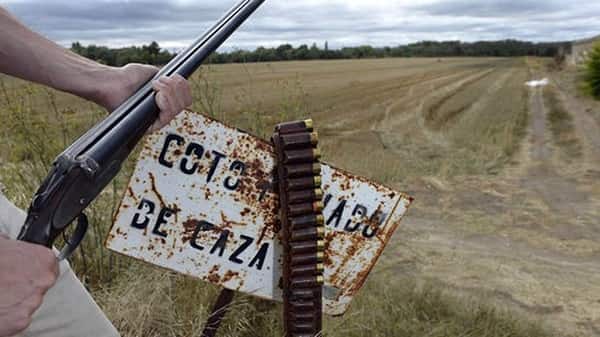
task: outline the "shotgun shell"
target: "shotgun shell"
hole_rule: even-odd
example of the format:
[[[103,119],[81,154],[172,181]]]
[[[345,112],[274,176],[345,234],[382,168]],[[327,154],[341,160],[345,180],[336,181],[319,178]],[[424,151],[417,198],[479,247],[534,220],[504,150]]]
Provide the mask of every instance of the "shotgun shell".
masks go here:
[[[313,322],[300,321],[296,321],[292,323],[292,329],[296,332],[300,332],[313,331],[315,328],[315,323]]]
[[[300,254],[309,253],[320,252],[324,251],[325,245],[325,240],[317,240],[319,241],[310,240],[312,241],[292,242],[290,244],[290,250],[291,254]]]
[[[323,190],[319,188],[315,190],[315,200],[319,201],[323,199]]]
[[[319,227],[323,226],[324,220],[324,216],[320,214],[318,215],[313,214],[309,215],[302,216],[290,218],[290,226],[292,230],[301,229],[308,227]]]
[[[312,131],[313,129],[313,123],[312,119],[306,119],[308,120],[283,123],[276,126],[276,132],[279,132],[281,135],[286,134],[301,132]]]
[[[309,177],[290,179],[287,182],[287,186],[288,190],[301,190],[314,188],[321,187],[321,183],[322,181],[320,176],[312,176],[314,177]]]
[[[291,290],[290,294],[292,297],[292,299],[301,300],[309,300],[314,298],[316,294],[314,290],[312,289],[295,289]]]
[[[323,240],[318,240],[317,243],[317,249],[319,252],[323,252],[325,249],[325,241]]]
[[[322,262],[324,258],[324,252],[315,252],[317,253],[312,253],[296,255],[291,257],[290,261],[292,266],[307,264],[314,264]]]
[[[295,312],[290,314],[291,318],[291,320],[296,321],[305,321],[303,322],[315,320],[316,316],[317,315],[313,312],[307,311],[309,312]]]
[[[317,231],[318,237],[319,239],[323,239],[325,237],[325,233],[326,231],[324,226],[319,226],[318,228],[317,226]]]
[[[315,336],[314,334],[310,333],[300,332],[291,332],[291,337],[315,337]],[[316,336],[320,336],[320,334],[317,334]]]
[[[300,148],[313,147],[318,144],[318,136],[316,132],[311,133],[305,133],[287,134],[281,136],[281,140],[284,148],[288,150],[293,149]]]
[[[323,276],[319,275],[315,276],[311,275],[312,276],[298,276],[292,277],[291,284],[292,287],[302,288],[313,287],[317,286],[322,285],[324,280]]]
[[[319,286],[323,284],[324,279],[322,275],[319,275],[315,276],[300,276],[292,277],[292,281],[291,283],[292,287],[304,288],[313,287]]]
[[[324,234],[324,227],[312,227],[297,229],[292,230],[289,240],[292,242],[303,241],[313,240],[317,241],[319,239],[323,238]]]
[[[323,211],[324,207],[323,203],[320,201],[311,203],[295,204],[289,205],[288,212],[289,216],[294,217],[309,214],[315,213],[319,213]]]
[[[306,119],[304,122],[307,129],[312,130],[313,130],[314,126],[314,123],[312,119]]]
[[[321,200],[323,196],[323,191],[320,189],[314,189],[316,190],[293,191],[288,191],[288,204],[297,204],[309,202],[313,202],[317,200]]]
[[[310,163],[319,160],[321,156],[320,150],[317,148],[312,148],[310,149],[292,150],[284,152],[284,164]]]
[[[293,178],[309,176],[317,175],[321,175],[321,163],[306,163],[308,164],[289,165],[285,165],[284,167],[288,178]]]
[[[291,272],[292,276],[311,276],[321,274],[324,268],[324,265],[320,263],[317,264],[307,265],[296,266],[291,268]]]
[[[298,310],[309,310],[314,308],[315,307],[315,303],[312,301],[308,301],[304,300],[302,301],[290,301],[290,305],[295,309]]]

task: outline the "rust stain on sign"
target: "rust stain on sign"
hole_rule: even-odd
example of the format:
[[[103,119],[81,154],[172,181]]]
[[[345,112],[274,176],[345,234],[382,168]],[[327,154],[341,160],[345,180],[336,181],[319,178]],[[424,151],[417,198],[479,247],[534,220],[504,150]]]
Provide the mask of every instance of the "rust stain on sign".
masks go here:
[[[270,144],[258,138],[198,114],[185,111],[170,126],[148,137],[117,214],[106,244],[113,251],[235,290],[272,300],[281,300],[280,278],[282,249],[277,234],[278,200],[273,187],[274,154]],[[322,168],[326,226],[326,257],[325,261],[324,312],[333,315],[343,314],[354,296],[361,287],[401,220],[411,202],[408,196],[362,178],[324,164]]]

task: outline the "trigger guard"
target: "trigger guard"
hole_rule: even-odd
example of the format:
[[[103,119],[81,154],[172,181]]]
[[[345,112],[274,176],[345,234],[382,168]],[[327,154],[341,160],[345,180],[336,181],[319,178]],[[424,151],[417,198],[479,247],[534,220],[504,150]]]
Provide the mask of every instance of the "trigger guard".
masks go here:
[[[87,231],[88,227],[88,220],[87,216],[82,212],[77,218],[77,225],[73,234],[69,239],[65,238],[65,245],[60,252],[57,258],[60,261],[64,260],[70,257],[82,241]]]

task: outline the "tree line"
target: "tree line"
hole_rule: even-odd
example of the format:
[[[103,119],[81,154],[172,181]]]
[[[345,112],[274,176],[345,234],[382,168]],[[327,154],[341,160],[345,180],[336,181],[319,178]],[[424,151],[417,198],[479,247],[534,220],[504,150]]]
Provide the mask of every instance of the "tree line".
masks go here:
[[[457,41],[426,41],[393,47],[375,47],[369,46],[347,47],[339,49],[329,49],[327,42],[322,49],[316,43],[309,47],[305,44],[295,47],[290,44],[285,44],[272,48],[259,47],[252,51],[246,50],[236,50],[228,52],[215,52],[207,62],[221,64],[226,63],[267,62],[297,60],[350,59],[402,57],[508,57],[530,56],[555,57],[563,50],[568,47],[568,43],[560,42],[535,43],[531,42],[514,40],[496,41],[465,42]],[[163,49],[155,42],[139,47],[135,46],[115,49],[97,45],[82,46],[78,41],[71,45],[71,50],[86,57],[109,65],[120,66],[133,62],[161,65],[166,64],[175,54]]]
[[[161,49],[157,42],[153,42],[148,45],[144,45],[140,47],[134,46],[123,48],[111,48],[104,46],[91,45],[87,46],[83,46],[78,42],[74,42],[71,46],[72,51],[87,58],[97,61],[101,63],[113,66],[122,66],[131,63],[140,63],[156,65],[165,65],[175,55],[166,50]]]

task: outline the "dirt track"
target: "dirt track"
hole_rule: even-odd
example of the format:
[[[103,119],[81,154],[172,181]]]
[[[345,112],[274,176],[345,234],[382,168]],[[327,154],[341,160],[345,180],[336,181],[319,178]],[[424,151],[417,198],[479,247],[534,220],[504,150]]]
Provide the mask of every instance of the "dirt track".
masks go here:
[[[449,58],[445,59],[394,59],[329,62],[298,62],[215,67],[214,78],[234,97],[256,97],[258,111],[270,111],[281,120],[278,103],[282,96],[301,101],[304,97],[319,127],[325,159],[341,167],[386,183],[415,196],[417,200],[375,271],[414,275],[418,280],[433,279],[442,282],[455,291],[479,298],[483,296],[533,315],[559,331],[600,336],[600,225],[600,128],[590,109],[597,112],[600,104],[576,97],[572,73],[546,74],[542,65],[547,60]],[[573,120],[583,147],[582,159],[565,158],[557,148],[547,123],[547,110],[541,89],[525,90],[524,81],[550,76]],[[239,101],[229,98],[223,104],[224,111],[236,111]],[[515,130],[527,120],[526,135],[522,138]],[[247,80],[235,75],[241,72],[249,74]],[[298,78],[299,88],[293,83],[288,78]],[[301,96],[289,95],[290,89]]]
[[[529,122],[526,140],[512,165],[496,176],[467,176],[444,180],[433,177],[425,177],[411,186],[412,192],[417,198],[416,206],[405,220],[404,226],[395,239],[402,244],[387,252],[388,257],[383,268],[397,272],[412,273],[420,278],[435,279],[464,294],[487,297],[532,315],[563,333],[577,335],[600,335],[600,186],[600,126],[592,114],[599,105],[586,98],[575,97],[570,77],[563,74],[552,74],[552,81],[559,89],[560,97],[573,117],[584,152],[582,159],[567,160],[559,155],[547,125],[546,110],[541,88],[531,89],[529,95]],[[548,74],[534,73],[535,78]]]

